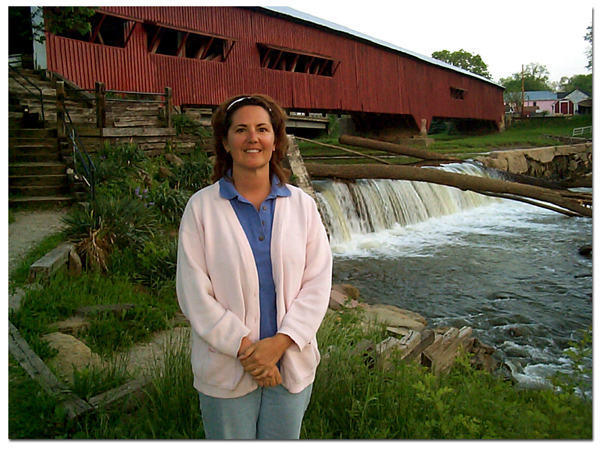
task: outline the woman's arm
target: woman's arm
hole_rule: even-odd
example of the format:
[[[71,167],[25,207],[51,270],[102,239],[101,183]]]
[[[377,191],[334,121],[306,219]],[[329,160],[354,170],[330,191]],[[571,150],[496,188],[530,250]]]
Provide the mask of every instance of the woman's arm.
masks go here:
[[[251,330],[231,311],[223,306],[215,297],[212,281],[208,275],[207,263],[205,256],[204,228],[194,212],[194,204],[188,204],[181,221],[179,236],[178,256],[176,282],[178,300],[181,310],[188,319],[195,332],[213,348],[219,352],[236,357],[239,350],[242,339],[250,334]]]

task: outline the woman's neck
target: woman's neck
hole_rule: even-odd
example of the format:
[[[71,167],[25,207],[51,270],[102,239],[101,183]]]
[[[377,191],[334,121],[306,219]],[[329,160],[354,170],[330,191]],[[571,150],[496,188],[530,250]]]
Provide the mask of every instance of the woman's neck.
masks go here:
[[[253,171],[236,170],[235,165],[232,171],[232,179],[237,191],[240,194],[254,205],[257,210],[270,193],[271,189],[271,182],[269,170]]]

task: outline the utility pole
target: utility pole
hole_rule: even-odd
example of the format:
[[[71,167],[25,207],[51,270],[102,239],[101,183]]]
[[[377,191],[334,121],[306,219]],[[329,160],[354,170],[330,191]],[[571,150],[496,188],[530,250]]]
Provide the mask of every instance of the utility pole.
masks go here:
[[[525,105],[524,84],[524,66],[522,63],[522,99],[521,118],[523,119],[525,115],[524,112]]]

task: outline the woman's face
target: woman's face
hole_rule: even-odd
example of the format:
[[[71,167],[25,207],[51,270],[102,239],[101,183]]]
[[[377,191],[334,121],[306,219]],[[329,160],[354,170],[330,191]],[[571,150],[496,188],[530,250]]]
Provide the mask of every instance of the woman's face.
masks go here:
[[[231,125],[228,131],[226,138],[223,143],[225,149],[231,154],[233,161],[233,171],[242,169],[254,171],[261,169],[268,168],[275,146],[275,135],[269,114],[263,107],[254,105],[248,105],[240,108],[235,111],[231,118]]]

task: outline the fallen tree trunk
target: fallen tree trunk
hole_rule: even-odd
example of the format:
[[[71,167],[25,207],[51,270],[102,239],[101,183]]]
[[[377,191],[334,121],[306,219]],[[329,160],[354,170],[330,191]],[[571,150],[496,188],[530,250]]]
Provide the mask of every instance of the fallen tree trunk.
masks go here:
[[[338,146],[327,144],[309,139],[296,136],[295,135],[295,139],[320,145],[322,146],[339,150],[365,158],[374,160],[387,165],[391,164],[390,162],[377,157],[353,150]]]
[[[346,135],[343,135],[338,139],[341,144],[361,147],[405,156],[409,156],[425,160],[424,164],[431,162],[465,162],[462,160],[451,156],[429,151],[387,142]],[[580,185],[572,182],[548,180],[521,174],[509,172],[498,169],[492,169],[500,173],[509,181],[553,189],[565,189],[569,187],[591,187],[591,181]],[[344,149],[340,147],[330,146],[339,149]],[[387,161],[386,164],[391,164]],[[362,156],[369,157],[367,155]]]
[[[367,148],[405,156],[409,156],[425,160],[438,161],[443,161],[462,162],[460,159],[450,156],[408,146],[364,138],[355,136],[343,135],[338,139],[341,144]]]
[[[453,173],[437,169],[417,168],[397,165],[391,166],[385,166],[376,164],[354,165],[305,163],[306,169],[312,177],[335,178],[348,180],[365,179],[394,179],[426,182],[454,187],[463,190],[471,191],[486,195],[501,194],[509,194],[513,200],[521,200],[531,204],[531,200],[522,200],[521,198],[538,200],[560,207],[560,209],[550,208],[555,211],[570,215],[574,214],[587,217],[592,217],[592,208],[585,205],[591,203],[591,195],[588,202],[576,200],[567,195],[563,195],[558,191],[503,180]],[[536,206],[544,207],[544,205],[536,202]]]

